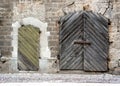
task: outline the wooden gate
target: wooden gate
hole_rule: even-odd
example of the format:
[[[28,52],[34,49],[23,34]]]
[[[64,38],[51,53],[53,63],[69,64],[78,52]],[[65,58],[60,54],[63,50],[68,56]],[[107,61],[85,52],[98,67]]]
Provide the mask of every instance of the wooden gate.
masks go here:
[[[21,26],[23,27],[19,28],[18,35],[18,69],[22,71],[37,71],[39,68],[39,54],[40,56],[39,51],[39,45],[40,33],[39,29],[34,27],[30,25],[26,25],[28,26]]]
[[[108,52],[109,44],[108,27],[108,19],[101,15],[101,14],[90,12],[92,11],[79,11],[81,12],[72,13],[65,16],[61,18],[60,23],[60,68],[61,70],[68,69],[72,70],[73,69],[88,71],[107,71],[108,69]]]

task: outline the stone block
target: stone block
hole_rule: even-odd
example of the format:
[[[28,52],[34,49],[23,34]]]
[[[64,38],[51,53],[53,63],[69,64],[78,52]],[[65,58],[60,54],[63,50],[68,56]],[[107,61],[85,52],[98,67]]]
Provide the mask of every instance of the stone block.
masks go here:
[[[0,46],[0,50],[5,51],[12,51],[13,49],[13,47],[9,46]]]
[[[119,75],[120,75],[120,67],[116,67],[118,68],[115,68],[112,74]]]
[[[1,30],[0,35],[10,35],[12,33],[8,31],[2,31]]]
[[[14,73],[18,72],[17,63],[17,57],[11,57],[10,61],[9,62],[9,71],[10,73]]]
[[[58,63],[57,59],[51,59],[53,58],[49,59],[40,59],[40,64],[39,62],[40,70],[38,70],[42,73],[56,73],[58,70],[58,65],[57,61]]]
[[[64,0],[51,0],[51,2],[59,2],[60,3],[66,1]]]
[[[12,30],[11,26],[1,26],[0,29],[0,31],[12,31],[13,29]]]
[[[48,60],[46,59],[41,59],[39,60],[40,64],[39,62],[39,68],[40,66],[39,71],[42,73],[47,73],[49,68],[48,67]]]
[[[10,65],[9,61],[4,62],[4,63],[0,61],[0,73],[9,73],[9,63]]]
[[[56,42],[58,41],[49,41],[48,44],[49,42],[49,46],[56,46],[58,44]]]
[[[58,60],[55,58],[51,59],[53,58],[49,59],[49,72],[52,73],[57,73],[59,70],[59,60]]]

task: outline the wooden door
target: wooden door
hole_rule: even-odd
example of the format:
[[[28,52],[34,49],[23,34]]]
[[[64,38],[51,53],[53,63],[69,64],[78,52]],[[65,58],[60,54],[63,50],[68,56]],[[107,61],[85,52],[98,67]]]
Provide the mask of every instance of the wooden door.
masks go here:
[[[84,45],[84,70],[87,71],[107,71],[108,69],[108,55],[109,43],[108,28],[108,21],[105,17],[100,14],[91,12],[84,12],[85,21],[84,25],[85,23],[84,32],[84,41],[88,41],[92,44],[90,45]]]
[[[83,69],[83,46],[74,45],[74,41],[77,40],[82,40],[83,38],[83,29],[84,25],[83,27],[84,23],[82,14],[81,12],[79,13],[73,13],[69,15],[66,15],[63,22],[63,19],[61,23],[60,36],[60,69]]]
[[[37,71],[39,68],[39,54],[40,56],[39,51],[39,43],[40,35],[39,31],[40,33],[39,29],[30,25],[26,25],[28,26],[21,26],[23,27],[19,28],[18,35],[18,69],[21,71]]]
[[[60,23],[60,69],[63,70],[69,69],[70,70],[77,70],[92,71],[107,71],[108,69],[107,63],[108,55],[109,42],[108,41],[108,19],[101,15],[100,14],[87,11],[79,11],[81,12],[72,13],[65,16],[61,18]]]

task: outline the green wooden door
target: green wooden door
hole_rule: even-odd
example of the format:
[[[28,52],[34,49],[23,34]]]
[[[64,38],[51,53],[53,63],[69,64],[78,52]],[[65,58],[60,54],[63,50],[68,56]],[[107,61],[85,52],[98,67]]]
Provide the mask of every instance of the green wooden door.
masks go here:
[[[21,26],[23,27],[19,28],[18,35],[18,69],[21,71],[37,71],[39,68],[39,56],[40,58],[39,54],[40,56],[39,51],[39,45],[40,33],[39,29],[30,25],[26,25],[28,26]]]

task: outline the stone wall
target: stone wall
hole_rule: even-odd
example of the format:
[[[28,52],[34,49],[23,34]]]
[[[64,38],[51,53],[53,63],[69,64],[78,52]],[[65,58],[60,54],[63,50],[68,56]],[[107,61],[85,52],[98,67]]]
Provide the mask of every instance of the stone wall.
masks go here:
[[[83,10],[83,9],[88,10],[92,10],[93,12],[97,12],[102,14],[106,17],[111,20],[113,20],[113,10],[114,12],[113,5],[113,1],[105,0],[62,0],[64,1],[60,0],[56,1],[52,0],[48,2],[46,2],[46,22],[48,22],[48,31],[52,32],[51,33],[51,36],[49,38],[49,44],[51,51],[52,58],[57,58],[58,55],[59,57],[59,27],[58,22],[61,16],[65,16],[63,15],[70,13],[68,12],[73,12]],[[117,63],[115,62],[119,59],[115,57],[110,57],[112,56],[108,57],[111,59],[113,58],[117,60],[115,61],[116,60],[111,60],[109,63],[109,68],[112,69],[115,67],[117,67]],[[110,41],[112,40],[111,37],[114,37],[111,35],[113,32],[108,33],[110,34]],[[113,51],[114,53],[113,49],[112,51],[110,46],[110,52]],[[113,29],[111,24],[110,27],[112,29]]]
[[[48,23],[48,26],[47,31],[50,32],[50,35],[48,39],[48,43],[51,54],[50,58],[43,62],[47,62],[48,63],[47,67],[48,71],[54,72],[59,71],[59,60],[57,59],[59,55],[59,26],[58,22],[61,16],[65,16],[64,15],[69,13],[70,12],[79,11],[84,9],[87,10],[92,10],[93,12],[97,12],[102,14],[106,17],[110,19],[111,23],[111,25],[109,25],[109,38],[110,44],[109,53],[109,57],[110,61],[109,62],[109,66],[110,70],[113,70],[119,66],[118,63],[120,63],[119,58],[120,60],[120,39],[119,41],[120,35],[120,27],[119,23],[120,23],[119,18],[120,14],[119,11],[120,5],[120,1],[118,0],[17,0],[13,1],[9,0],[1,0],[0,3],[0,34],[0,49],[2,50],[2,54],[7,57],[12,57],[12,53],[11,55],[12,50],[13,50],[11,45],[12,41],[12,34],[11,36],[12,29],[11,27],[12,23],[16,22],[17,21],[21,23],[23,23],[20,21],[24,18],[29,17],[33,17],[40,20],[40,21]],[[9,65],[13,64],[15,60],[14,60],[10,62],[9,61]],[[0,64],[1,68],[0,69],[2,69],[2,65],[1,67],[2,63]],[[7,68],[8,72],[11,70]]]
[[[12,7],[9,2],[7,3],[1,3],[3,1],[0,1],[0,45],[0,49],[3,55],[7,56],[11,56],[11,54],[12,48],[10,47],[11,43],[11,39],[10,34],[12,33],[10,33],[12,30],[11,26],[12,22],[12,11],[11,13]]]
[[[46,22],[48,22],[48,31],[52,32],[51,33],[51,36],[49,38],[49,45],[51,49],[52,54],[51,54],[53,58],[56,58],[59,54],[59,27],[57,23],[58,23],[60,17],[70,12],[79,11],[84,9],[88,10],[92,10],[93,12],[97,12],[101,14],[102,14],[109,19],[110,19],[111,23],[109,26],[109,40],[110,44],[109,51],[109,64],[108,62],[109,69],[113,71],[116,67],[117,68],[120,63],[120,59],[119,55],[120,49],[119,50],[120,44],[119,46],[120,39],[119,41],[120,36],[119,31],[119,18],[120,14],[119,13],[120,1],[116,0],[62,0],[64,1],[60,0],[56,1],[52,0],[46,3]]]
[[[35,0],[34,2],[31,0],[32,1],[28,0],[18,0],[15,2],[13,2],[13,22],[18,21],[22,21],[19,19],[27,18],[28,17],[32,17],[37,18],[42,21],[44,22],[45,20],[45,4],[44,6],[43,1],[39,0],[36,2]]]
[[[11,53],[13,49],[11,46],[11,43],[12,39],[11,35],[12,27],[11,29],[12,19],[12,11],[11,13],[12,9],[12,2],[11,4],[10,0],[0,0],[0,53],[2,56],[2,58],[0,58],[0,72],[8,72],[9,70],[9,60],[12,55],[11,54]],[[7,63],[6,61],[7,59]]]
[[[119,11],[120,5],[120,1],[118,0],[113,0],[113,8],[112,17],[110,18],[111,20],[110,33],[109,31],[110,37],[110,43],[111,41],[109,52],[110,62],[109,66],[111,70],[113,69],[114,71],[114,69],[118,71],[117,68],[118,67],[120,67],[119,63],[120,65],[120,30],[119,32],[120,28],[120,9]]]

